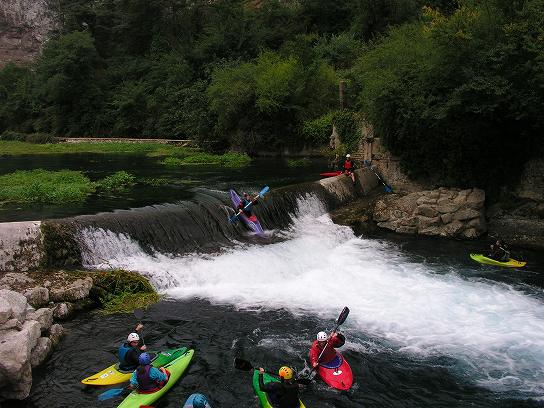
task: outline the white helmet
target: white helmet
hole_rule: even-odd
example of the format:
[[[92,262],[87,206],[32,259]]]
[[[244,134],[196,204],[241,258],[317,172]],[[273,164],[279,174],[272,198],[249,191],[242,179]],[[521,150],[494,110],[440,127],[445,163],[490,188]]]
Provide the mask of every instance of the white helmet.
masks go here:
[[[323,331],[322,331],[317,334],[317,340],[320,341],[327,341],[328,337],[327,333]]]
[[[139,335],[136,333],[130,333],[127,338],[127,342],[139,341],[140,339]]]
[[[350,154],[346,154],[346,158],[350,158],[351,157]]]

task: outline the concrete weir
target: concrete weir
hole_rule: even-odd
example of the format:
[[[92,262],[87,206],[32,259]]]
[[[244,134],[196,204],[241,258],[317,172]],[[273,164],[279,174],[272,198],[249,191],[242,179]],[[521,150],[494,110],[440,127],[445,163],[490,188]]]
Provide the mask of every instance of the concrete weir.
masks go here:
[[[25,271],[37,268],[43,256],[42,236],[40,228],[42,221],[26,221],[22,222],[0,223],[0,272]]]

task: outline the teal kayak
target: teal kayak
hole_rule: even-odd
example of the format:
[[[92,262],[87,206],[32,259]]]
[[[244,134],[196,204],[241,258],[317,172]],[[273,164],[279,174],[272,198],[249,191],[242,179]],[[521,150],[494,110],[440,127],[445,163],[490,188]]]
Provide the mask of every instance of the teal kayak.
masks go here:
[[[168,382],[160,389],[151,393],[140,393],[136,390],[132,391],[122,402],[117,408],[139,408],[142,406],[151,405],[169,390],[179,379],[188,366],[194,354],[194,350],[186,350],[184,354],[164,366],[164,368],[170,372],[170,376]]]

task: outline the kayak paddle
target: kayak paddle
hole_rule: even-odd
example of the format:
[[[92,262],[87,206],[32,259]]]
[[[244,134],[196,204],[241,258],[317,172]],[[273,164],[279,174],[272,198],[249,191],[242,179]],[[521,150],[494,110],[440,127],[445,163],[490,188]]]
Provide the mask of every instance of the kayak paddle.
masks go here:
[[[134,310],[134,315],[135,317],[139,322],[140,325],[144,316],[144,310],[140,308],[138,308]],[[142,344],[145,345],[145,342],[142,334],[140,336],[142,340]]]
[[[339,326],[343,324],[347,318],[349,314],[350,310],[347,306],[345,306],[338,317],[336,321],[336,327],[334,328],[329,336],[329,340],[333,333],[334,333],[338,330]],[[329,344],[329,343],[328,339],[326,343],[318,357],[317,362],[319,363],[320,360],[325,350]],[[314,368],[313,366],[308,375],[309,378],[314,371],[315,371],[315,366]]]
[[[253,369],[259,369],[255,367],[248,361],[240,358],[235,358],[234,361],[234,367],[241,370],[245,371],[249,371]],[[296,382],[301,384],[306,385],[310,383],[310,380],[305,378],[298,378],[300,379],[295,379]],[[279,376],[274,373],[270,373],[272,372],[264,371],[268,374],[273,376],[277,378]]]
[[[98,400],[100,401],[104,401],[124,394],[126,392],[131,390],[127,387],[123,387],[125,388],[116,388],[108,390],[98,396]]]
[[[254,199],[249,202],[244,208],[240,210],[234,215],[229,218],[229,223],[234,223],[242,212],[247,209],[252,205],[253,205],[253,201],[259,198],[259,197],[264,198],[264,194],[265,194],[269,191],[269,187],[265,186]]]
[[[365,160],[364,163],[365,166],[371,169],[378,179],[384,186],[387,193],[392,193],[393,191],[392,187],[385,183],[383,180],[374,169],[375,168],[371,167],[370,162],[367,160]]]

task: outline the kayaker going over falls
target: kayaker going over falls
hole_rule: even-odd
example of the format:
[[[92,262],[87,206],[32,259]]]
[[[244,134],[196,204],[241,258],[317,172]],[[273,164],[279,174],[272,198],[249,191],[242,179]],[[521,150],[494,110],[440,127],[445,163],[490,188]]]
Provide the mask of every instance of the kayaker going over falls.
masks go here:
[[[118,354],[119,360],[119,369],[122,371],[131,371],[137,368],[139,364],[139,358],[140,354],[146,350],[146,345],[140,345],[140,335],[137,333],[142,330],[143,326],[142,324],[138,324],[136,328],[136,332],[130,333],[127,338],[127,341],[122,344],[119,348]]]
[[[322,331],[317,334],[317,338],[312,345],[309,354],[310,362],[313,368],[315,368],[320,364],[327,364],[336,359],[337,353],[334,347],[340,347],[345,344],[345,339],[343,335],[339,333],[333,332],[329,338],[326,332]]]
[[[257,204],[257,198],[253,199],[248,195],[245,191],[242,195],[240,203],[237,207],[237,211],[242,211],[249,219],[252,215],[252,207]],[[249,207],[245,208],[250,202],[251,204]]]
[[[139,392],[143,392],[148,393],[160,389],[168,381],[169,373],[165,368],[161,367],[160,369],[156,368],[151,365],[151,358],[149,354],[144,352],[139,357],[139,365],[132,375],[130,381],[130,388],[136,389],[137,388]]]
[[[293,370],[289,367],[283,365],[278,372],[281,382],[269,382],[265,384],[263,379],[263,375],[265,371],[263,368],[259,368],[259,386],[260,390],[266,392],[273,407],[278,408],[296,408],[300,407],[299,396],[299,385],[294,381],[293,374]]]

